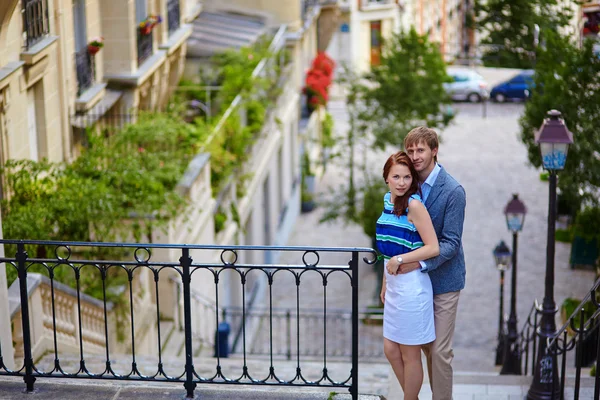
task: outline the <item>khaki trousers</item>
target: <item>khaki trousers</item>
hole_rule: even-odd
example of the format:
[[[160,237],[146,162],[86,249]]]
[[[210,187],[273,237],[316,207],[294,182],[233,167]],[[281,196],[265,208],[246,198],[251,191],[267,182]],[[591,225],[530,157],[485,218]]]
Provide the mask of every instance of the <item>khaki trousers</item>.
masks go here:
[[[453,340],[458,302],[460,291],[434,295],[434,316],[436,336],[436,340],[423,346],[423,350],[427,358],[427,364],[429,379],[433,395],[433,400],[452,400],[453,374],[453,370],[451,364],[454,356],[453,351]]]

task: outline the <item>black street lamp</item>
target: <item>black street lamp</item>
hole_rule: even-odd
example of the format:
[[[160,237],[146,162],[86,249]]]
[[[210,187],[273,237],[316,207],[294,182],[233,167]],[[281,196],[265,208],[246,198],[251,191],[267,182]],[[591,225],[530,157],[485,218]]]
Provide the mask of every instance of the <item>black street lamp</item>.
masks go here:
[[[496,267],[500,272],[500,285],[499,308],[498,344],[496,350],[496,358],[495,365],[502,365],[505,344],[504,315],[503,307],[504,299],[504,272],[510,267],[511,257],[511,253],[503,240],[494,248],[493,253]]]
[[[516,343],[518,337],[517,326],[516,303],[517,267],[517,245],[518,233],[522,230],[527,210],[523,202],[518,198],[518,194],[513,194],[513,198],[506,206],[504,212],[508,229],[512,232],[513,236],[512,255],[511,299],[510,313],[507,325],[507,335],[504,343],[502,368],[500,374],[503,375],[511,374],[516,375],[521,375],[521,362],[520,351]]]
[[[557,309],[554,298],[554,268],[555,246],[556,198],[557,171],[564,169],[569,146],[573,141],[573,134],[569,132],[560,112],[556,110],[551,110],[536,135],[535,140],[540,146],[543,166],[549,173],[549,202],[545,286],[545,293],[542,305],[540,325],[537,332],[539,339],[539,347],[534,376],[526,398],[532,400],[548,400],[558,396],[560,385],[558,381],[558,370],[555,356],[547,352],[547,340],[554,337],[556,333],[555,316]]]

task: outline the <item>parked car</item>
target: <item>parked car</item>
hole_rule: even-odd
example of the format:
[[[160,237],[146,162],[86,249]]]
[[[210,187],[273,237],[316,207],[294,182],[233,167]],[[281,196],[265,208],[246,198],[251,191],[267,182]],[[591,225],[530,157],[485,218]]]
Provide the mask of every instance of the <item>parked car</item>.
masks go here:
[[[489,96],[488,85],[482,76],[472,70],[464,68],[449,68],[446,73],[454,80],[449,83],[444,83],[444,88],[453,100],[458,101],[468,101],[474,103],[481,101]]]
[[[502,103],[508,99],[520,99],[525,100],[531,96],[534,82],[533,79],[534,70],[525,70],[506,81],[494,86],[491,92],[491,97],[494,101]]]

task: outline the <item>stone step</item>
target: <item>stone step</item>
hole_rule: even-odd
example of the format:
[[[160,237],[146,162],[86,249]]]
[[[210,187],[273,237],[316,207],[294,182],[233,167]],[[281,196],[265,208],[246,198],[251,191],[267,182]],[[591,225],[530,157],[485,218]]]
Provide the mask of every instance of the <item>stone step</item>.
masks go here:
[[[35,384],[35,391],[32,395],[40,398],[49,399],[74,400],[88,400],[105,399],[120,400],[143,399],[148,400],[181,399],[185,397],[185,390],[181,383],[159,383],[119,381],[106,381],[82,379],[59,380],[55,379],[38,378]],[[194,390],[195,399],[210,400],[351,400],[350,394],[345,390],[310,388],[287,387],[232,385],[218,385],[198,384]],[[0,400],[23,400],[32,396],[24,392],[24,384],[21,378],[14,377],[0,376]],[[383,400],[381,396],[365,395],[359,395],[359,400]]]
[[[387,391],[389,384],[389,365],[385,363],[373,363],[366,362],[359,364],[359,392],[365,394],[384,395]],[[229,379],[239,379],[243,374],[244,359],[240,357],[223,358],[219,359],[205,356],[194,357],[194,368],[196,373],[203,378],[210,378],[216,375],[218,365],[224,375]],[[269,377],[271,362],[269,358],[261,357],[247,357],[245,361],[250,376],[254,379],[264,380]],[[298,360],[273,359],[273,366],[275,375],[278,379],[288,381],[295,379]],[[336,382],[346,381],[350,377],[351,361],[327,361],[327,373],[330,379]],[[300,359],[300,370],[303,378],[309,381],[319,381],[323,375],[323,360],[319,361]],[[162,359],[164,372],[170,376],[179,376],[184,373],[185,363],[185,357],[165,357]],[[136,367],[141,374],[148,376],[156,374],[158,367],[158,357],[148,356],[136,356]],[[113,354],[111,358],[111,368],[118,374],[128,374],[132,368],[132,357],[128,355],[121,355]],[[85,357],[86,368],[92,373],[99,374],[105,370],[105,357],[94,355]],[[74,373],[78,371],[80,363],[78,355],[60,355],[60,364],[63,370],[68,373]],[[39,371],[49,372],[53,365],[53,355],[48,355],[35,364]],[[346,389],[338,389],[339,392]],[[268,381],[274,382],[273,378]]]
[[[533,376],[500,375],[492,373],[455,372],[453,386],[453,400],[521,400],[527,395]],[[390,382],[386,396],[386,400],[404,400],[402,390],[390,367]],[[592,399],[594,390],[594,379],[588,375],[581,377],[580,399]],[[419,394],[419,400],[432,400],[432,393],[427,374],[425,371],[423,385]],[[565,399],[574,398],[574,387],[575,383],[574,376],[569,375],[566,380],[565,387]]]

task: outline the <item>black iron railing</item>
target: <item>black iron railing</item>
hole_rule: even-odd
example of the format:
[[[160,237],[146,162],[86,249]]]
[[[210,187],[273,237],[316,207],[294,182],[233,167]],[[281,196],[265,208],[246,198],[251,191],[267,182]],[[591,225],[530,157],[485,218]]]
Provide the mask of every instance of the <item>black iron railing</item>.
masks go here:
[[[0,258],[9,272],[17,272],[18,278],[8,291],[19,296],[20,321],[13,320],[14,328],[22,333],[22,349],[15,349],[15,368],[9,369],[2,359],[2,350],[13,343],[0,343],[0,375],[22,376],[29,392],[33,391],[36,377],[43,377],[182,382],[188,398],[193,398],[197,383],[302,386],[348,388],[354,400],[358,399],[358,357],[359,351],[358,266],[360,253],[369,253],[372,260],[363,259],[368,263],[373,263],[375,254],[370,248],[323,248],[293,247],[160,245],[154,244],[62,242],[0,240],[10,254],[16,249],[16,256]],[[321,282],[324,299],[322,313],[326,316],[328,284],[347,285],[352,311],[347,326],[351,333],[351,368],[338,380],[332,379],[326,351],[318,378],[307,378],[298,346],[290,351],[295,373],[288,379],[283,379],[274,359],[274,348],[268,352],[269,361],[262,361],[254,371],[248,362],[247,346],[243,346],[243,358],[232,359],[238,363],[235,372],[227,373],[219,352],[215,353],[214,368],[206,368],[207,359],[194,360],[197,349],[193,348],[194,327],[206,324],[221,325],[220,304],[232,288],[226,286],[234,281],[241,292],[241,341],[245,343],[249,327],[245,316],[248,311],[245,295],[247,283],[262,277],[266,282],[264,300],[268,305],[270,330],[273,325],[273,288],[286,279],[293,289],[286,292],[296,305],[289,315],[295,315],[296,326],[307,335],[297,340],[327,343],[329,328],[325,323],[320,331],[314,334],[304,329],[300,316],[301,288],[315,284],[307,279],[314,275]],[[183,303],[181,320],[185,338],[185,356],[172,361],[179,373],[166,374],[167,364],[160,345],[162,332],[158,323],[173,291],[160,289],[162,284],[172,281],[174,276],[181,288],[178,301]],[[31,325],[32,308],[29,297],[32,285],[33,272],[41,273],[47,282],[44,325],[54,339],[46,342],[51,359],[47,368],[34,360],[32,340],[37,340]],[[158,345],[152,356],[151,373],[142,373],[141,363],[145,355],[136,350],[139,341],[137,325],[145,323],[154,314],[155,324]],[[214,321],[199,321],[193,306],[191,285],[206,284],[215,300]],[[123,366],[123,359],[115,354],[113,325],[114,319],[108,299],[111,293],[122,293],[116,307],[121,307],[119,326],[125,327],[121,333],[127,341],[125,372],[116,372],[117,365]],[[238,257],[274,250],[298,262],[284,265],[266,264],[243,264],[238,262]],[[72,328],[59,320],[65,315],[64,298],[56,300],[58,287],[57,276],[69,277],[75,312],[65,312],[71,316]],[[73,373],[65,371],[66,353],[60,344],[66,329],[73,332],[78,362]],[[154,311],[141,316],[136,314],[136,287],[152,296],[150,304]],[[94,301],[98,310],[94,311],[97,333],[90,333],[90,306]],[[90,301],[83,291],[95,285],[98,300]],[[340,260],[343,264],[325,265],[320,262],[324,258]],[[215,346],[220,349],[224,339],[215,334]],[[90,371],[95,356],[99,372]],[[168,261],[153,261],[153,252]],[[220,262],[206,261],[214,259],[216,252],[220,252]],[[114,282],[118,282],[123,290],[115,291]],[[90,338],[98,345],[92,349]]]
[[[139,112],[134,109],[130,109],[116,105],[108,109],[100,108],[84,114],[75,114],[71,115],[71,120],[73,121],[77,120],[81,126],[93,126],[107,138],[113,136],[126,126],[137,122],[139,118]]]
[[[29,48],[41,40],[45,36],[49,34],[48,0],[22,0],[22,8],[24,32],[26,37],[26,47]]]
[[[521,331],[518,340],[514,345],[518,350],[520,354],[525,356],[521,358],[523,375],[527,375],[530,367],[531,367],[531,375],[534,374],[537,346],[537,338],[538,340],[537,330],[539,322],[539,315],[541,308],[536,299],[534,302]]]
[[[231,351],[233,354],[242,353],[242,347],[239,338],[243,319],[245,324],[255,326],[256,332],[252,341],[246,344],[246,353],[266,356],[271,354],[291,360],[294,353],[302,356],[316,358],[325,356],[330,359],[344,360],[352,357],[352,332],[351,328],[352,310],[328,308],[324,314],[323,309],[301,309],[299,315],[293,308],[273,308],[272,310],[256,308],[244,311],[240,308],[229,308],[222,310],[223,320],[228,322],[237,334],[234,338]],[[376,312],[364,309],[359,311],[359,356],[361,360],[383,358],[382,326],[383,316],[382,312]],[[315,336],[319,337],[323,340],[315,340],[310,336],[306,336],[306,332],[310,332]]]
[[[75,54],[76,67],[78,86],[78,95],[82,94],[84,91],[93,85],[95,79],[94,64],[94,58],[88,51],[86,47]]]
[[[142,30],[138,28],[137,39],[137,44],[138,66],[139,66],[150,57],[153,53],[153,36],[152,32],[142,32]]]
[[[179,29],[180,25],[180,7],[179,0],[168,0],[167,7],[167,17],[168,29],[169,35],[178,29]]]
[[[594,378],[594,399],[598,399],[600,395],[600,373],[597,363],[600,357],[600,279],[598,279],[582,301],[564,324],[547,343],[547,353],[543,355],[548,358],[547,375],[542,377],[542,383],[547,385],[552,400],[571,398],[575,399],[588,398],[588,394],[582,394],[582,370],[596,362],[596,366]],[[542,307],[536,301],[533,306],[521,332],[519,341],[515,343],[522,356],[522,370],[525,375],[534,375],[537,361],[540,355],[536,354],[539,337],[538,330],[541,319]],[[567,378],[574,372],[568,370],[567,358],[573,363],[575,375],[572,385],[567,383]],[[558,366],[558,378],[552,376],[553,365]]]

